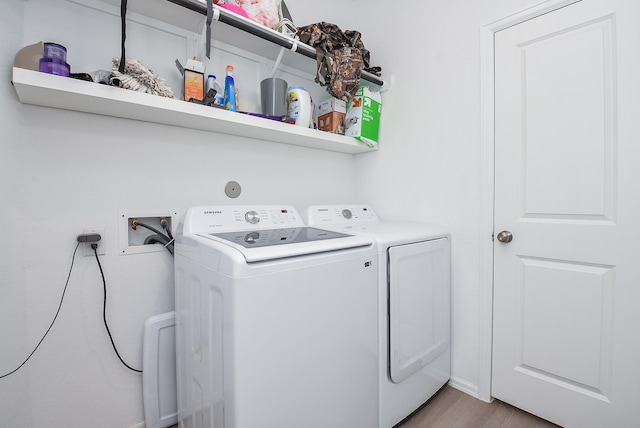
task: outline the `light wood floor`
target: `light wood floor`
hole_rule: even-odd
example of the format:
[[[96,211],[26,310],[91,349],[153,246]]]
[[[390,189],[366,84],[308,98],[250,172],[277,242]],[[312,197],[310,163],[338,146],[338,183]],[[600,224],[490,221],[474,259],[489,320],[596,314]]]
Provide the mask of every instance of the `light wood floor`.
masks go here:
[[[495,400],[491,403],[486,403],[447,385],[440,390],[436,395],[410,417],[394,428],[558,428],[558,426],[500,401]],[[177,424],[169,428],[178,428]]]
[[[396,427],[399,428],[549,428],[558,426],[500,401],[496,400],[491,403],[486,403],[447,385],[440,390],[432,399],[410,417]]]

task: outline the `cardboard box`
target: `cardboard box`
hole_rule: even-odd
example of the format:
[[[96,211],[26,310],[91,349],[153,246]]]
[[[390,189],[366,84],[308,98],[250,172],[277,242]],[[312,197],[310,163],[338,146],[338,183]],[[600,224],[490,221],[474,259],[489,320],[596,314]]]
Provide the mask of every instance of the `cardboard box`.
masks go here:
[[[346,101],[335,98],[330,98],[319,103],[316,109],[318,129],[324,131],[340,134],[344,134],[345,130]]]
[[[370,147],[375,147],[378,142],[380,120],[382,103],[380,93],[371,91],[367,86],[361,86],[352,99],[348,106],[345,121],[346,128],[345,135],[354,137],[365,143]]]
[[[205,92],[204,67],[202,63],[194,59],[188,59],[183,71],[183,97],[185,101],[189,101],[190,99],[194,99],[200,101],[204,99]]]

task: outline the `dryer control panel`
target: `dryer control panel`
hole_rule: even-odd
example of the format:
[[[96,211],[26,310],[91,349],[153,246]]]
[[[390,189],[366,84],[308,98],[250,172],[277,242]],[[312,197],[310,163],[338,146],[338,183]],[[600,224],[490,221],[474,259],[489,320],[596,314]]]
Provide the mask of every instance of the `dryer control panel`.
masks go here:
[[[379,224],[379,219],[371,207],[367,205],[316,205],[308,208],[308,224],[311,226],[321,226],[330,227],[343,226],[348,227],[349,225],[358,226],[369,226]]]

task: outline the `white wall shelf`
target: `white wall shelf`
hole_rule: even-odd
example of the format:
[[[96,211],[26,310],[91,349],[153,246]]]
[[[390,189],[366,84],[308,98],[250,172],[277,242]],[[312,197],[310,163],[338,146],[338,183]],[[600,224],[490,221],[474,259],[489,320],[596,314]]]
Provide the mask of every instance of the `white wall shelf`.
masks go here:
[[[306,128],[187,102],[79,80],[13,67],[13,83],[19,99],[22,103],[123,118],[232,135],[305,147],[350,154],[362,153],[376,150],[353,138]]]
[[[274,48],[282,48],[296,53],[285,58],[284,64],[290,63],[296,68],[301,68],[300,64],[304,63],[312,69],[315,75],[316,48],[310,46],[213,4],[215,22],[212,23],[212,39],[235,46],[247,51],[262,55]],[[206,0],[136,0],[126,5],[129,11],[136,13],[198,33],[202,32],[207,12]],[[385,83],[382,78],[366,71],[362,71],[361,76],[362,81],[371,83],[381,89]],[[120,0],[100,0],[115,6],[120,6]]]
[[[286,36],[278,32],[265,27],[252,21],[213,4],[214,16],[217,16],[217,20],[229,26],[249,34],[253,36],[255,44],[255,38],[261,39],[283,48],[294,51],[315,61],[317,53],[315,48]],[[206,0],[167,0],[170,2],[192,10],[206,16],[207,12]],[[361,74],[361,79],[382,87],[385,83],[381,78],[373,74],[363,70]]]

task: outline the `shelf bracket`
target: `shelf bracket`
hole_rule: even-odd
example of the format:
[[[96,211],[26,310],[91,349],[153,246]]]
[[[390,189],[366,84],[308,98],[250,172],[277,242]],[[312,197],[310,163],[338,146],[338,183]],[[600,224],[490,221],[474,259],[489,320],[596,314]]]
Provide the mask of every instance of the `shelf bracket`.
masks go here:
[[[385,80],[383,85],[380,87],[379,92],[383,93],[388,91],[392,89],[395,83],[395,76],[392,74]]]

